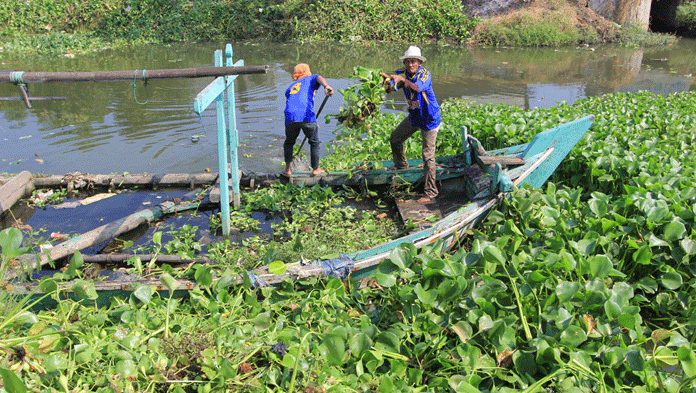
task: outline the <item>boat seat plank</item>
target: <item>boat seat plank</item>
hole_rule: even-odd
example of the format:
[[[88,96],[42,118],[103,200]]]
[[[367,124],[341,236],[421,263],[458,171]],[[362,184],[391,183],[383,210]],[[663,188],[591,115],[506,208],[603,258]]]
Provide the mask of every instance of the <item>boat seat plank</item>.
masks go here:
[[[478,156],[477,159],[479,160],[480,164],[485,166],[492,165],[499,163],[503,166],[510,165],[522,165],[526,162],[521,158],[513,156],[493,156],[489,155],[487,156]]]

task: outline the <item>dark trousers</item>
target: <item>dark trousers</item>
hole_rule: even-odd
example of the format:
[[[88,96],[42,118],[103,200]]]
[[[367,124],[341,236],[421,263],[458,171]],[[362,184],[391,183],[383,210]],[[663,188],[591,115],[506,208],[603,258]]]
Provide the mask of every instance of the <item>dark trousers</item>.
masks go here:
[[[316,122],[296,122],[285,126],[286,139],[284,143],[284,159],[286,164],[290,164],[293,158],[293,148],[301,130],[303,131],[308,140],[310,147],[310,164],[313,170],[319,168],[319,157],[320,141],[318,137],[318,127]]]
[[[408,117],[401,122],[391,134],[390,139],[390,143],[395,167],[401,169],[409,166],[405,154],[404,142],[416,132],[420,130],[422,135],[422,157],[424,165],[424,192],[427,197],[434,198],[438,195],[438,191],[436,181],[436,164],[435,160],[436,142],[437,134],[440,126],[430,130],[422,130],[416,126],[412,126]]]

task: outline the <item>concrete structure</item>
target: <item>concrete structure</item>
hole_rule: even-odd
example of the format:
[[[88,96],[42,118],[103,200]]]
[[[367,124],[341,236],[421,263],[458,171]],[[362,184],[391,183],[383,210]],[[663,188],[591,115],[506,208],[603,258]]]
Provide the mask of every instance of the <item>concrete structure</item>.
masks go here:
[[[654,0],[587,0],[587,6],[602,16],[619,24],[624,25],[631,25],[638,26],[645,30],[649,30],[651,7]]]

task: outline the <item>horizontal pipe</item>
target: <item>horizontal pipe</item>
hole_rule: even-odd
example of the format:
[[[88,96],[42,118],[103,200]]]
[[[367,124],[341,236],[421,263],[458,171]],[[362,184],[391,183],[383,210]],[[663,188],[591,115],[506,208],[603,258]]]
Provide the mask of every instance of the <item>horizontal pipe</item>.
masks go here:
[[[191,188],[214,185],[218,180],[218,174],[214,172],[188,174],[184,173],[156,174],[130,174],[126,175],[110,174],[91,174],[75,172],[64,175],[35,175],[33,179],[36,189],[49,188],[60,188],[83,189],[100,187],[117,189],[135,187],[151,188],[182,187]],[[282,180],[281,176],[276,173],[253,173],[245,174],[240,175],[240,185],[253,188],[264,187]],[[0,182],[9,181],[11,177],[0,174]]]
[[[65,100],[68,98],[66,97],[62,97],[58,96],[52,97],[35,97],[29,96],[28,99],[30,101],[35,101],[56,100]],[[15,101],[24,100],[24,98],[22,97],[0,97],[0,101]]]
[[[49,82],[87,82],[110,81],[126,81],[141,80],[187,78],[212,77],[231,75],[267,73],[268,65],[261,66],[221,67],[205,67],[174,69],[115,71],[69,72],[0,72],[0,83],[26,83]]]

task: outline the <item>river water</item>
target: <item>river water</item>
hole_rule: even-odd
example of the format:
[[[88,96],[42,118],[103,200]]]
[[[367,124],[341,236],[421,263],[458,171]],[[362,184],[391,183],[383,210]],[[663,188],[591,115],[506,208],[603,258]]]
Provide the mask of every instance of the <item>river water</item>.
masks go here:
[[[193,99],[211,82],[212,78],[141,81],[111,82],[37,83],[28,86],[32,97],[59,96],[66,100],[34,101],[30,109],[21,101],[0,100],[0,173],[15,173],[25,170],[35,173],[60,174],[77,171],[85,173],[196,173],[210,169],[217,172],[217,133],[214,104],[200,116],[193,112]],[[554,49],[542,48],[473,48],[450,46],[421,45],[426,65],[433,75],[434,90],[440,101],[454,97],[463,97],[477,103],[509,104],[526,109],[552,106],[562,101],[571,103],[583,98],[615,92],[634,92],[645,90],[661,94],[696,90],[696,41],[683,39],[674,45],[645,49],[604,46]],[[268,65],[268,74],[238,76],[235,88],[237,107],[237,127],[240,135],[239,164],[244,171],[277,172],[282,169],[284,92],[290,83],[293,66],[300,62],[310,63],[313,72],[322,74],[335,89],[344,89],[358,82],[350,77],[355,66],[379,68],[389,72],[400,66],[399,58],[408,44],[284,44],[261,42],[233,43],[234,61],[243,59],[246,65]],[[215,49],[224,49],[225,43],[137,46],[79,54],[75,57],[18,55],[0,51],[0,71],[93,71],[183,68],[212,66]],[[328,102],[321,116],[338,113],[343,103],[341,95],[336,93]],[[320,119],[320,137],[325,144],[332,140],[336,121],[326,124]],[[17,88],[10,84],[0,85],[0,97],[19,97]],[[391,94],[395,105],[387,111],[406,110],[401,94]],[[323,96],[321,90],[317,97],[317,108]]]

